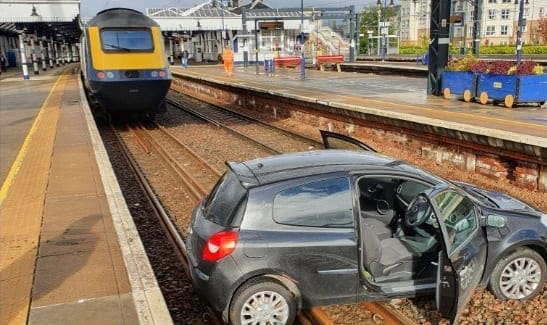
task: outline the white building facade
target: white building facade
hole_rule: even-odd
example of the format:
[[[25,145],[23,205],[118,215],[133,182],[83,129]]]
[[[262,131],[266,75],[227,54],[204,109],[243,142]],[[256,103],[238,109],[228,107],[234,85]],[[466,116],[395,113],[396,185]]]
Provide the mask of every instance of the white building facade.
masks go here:
[[[524,44],[545,44],[547,40],[542,39],[539,21],[547,16],[547,0],[479,0],[482,14],[479,19],[481,46],[496,45],[511,45],[516,43],[516,38],[519,15],[519,1],[525,1],[523,14],[526,24],[522,37]],[[431,16],[431,0],[401,0],[399,15],[393,19],[398,28],[401,45],[425,45],[429,37],[429,32]],[[454,46],[471,48],[473,43],[474,5],[475,1],[467,0],[456,0],[452,2],[451,17],[461,17],[461,22],[453,22],[451,29],[451,42]]]

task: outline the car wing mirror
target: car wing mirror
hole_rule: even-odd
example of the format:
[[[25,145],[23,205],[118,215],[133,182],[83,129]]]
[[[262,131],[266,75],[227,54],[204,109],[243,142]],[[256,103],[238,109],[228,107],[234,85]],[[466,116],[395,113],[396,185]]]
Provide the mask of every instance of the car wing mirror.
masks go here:
[[[497,228],[502,228],[506,226],[506,219],[504,216],[498,215],[488,215],[486,218],[486,226]]]

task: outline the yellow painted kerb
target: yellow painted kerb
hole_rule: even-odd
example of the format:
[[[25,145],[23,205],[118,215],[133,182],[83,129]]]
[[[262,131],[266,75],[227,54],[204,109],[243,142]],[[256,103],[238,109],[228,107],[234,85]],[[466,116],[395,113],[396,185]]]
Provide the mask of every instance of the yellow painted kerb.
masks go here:
[[[14,162],[11,167],[9,172],[0,190],[0,206],[2,205],[6,197],[8,192],[16,177],[18,172],[19,171],[28,151],[30,141],[31,141],[35,134],[40,121],[47,106],[50,98],[64,74],[58,77],[54,85],[51,89],[38,114],[34,121],[32,126],[24,141],[24,142]]]

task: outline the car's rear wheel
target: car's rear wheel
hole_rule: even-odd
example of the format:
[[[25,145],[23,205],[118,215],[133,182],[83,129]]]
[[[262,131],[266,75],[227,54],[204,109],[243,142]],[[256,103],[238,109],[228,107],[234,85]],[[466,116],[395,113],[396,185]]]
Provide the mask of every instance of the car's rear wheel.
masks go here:
[[[516,251],[501,259],[493,270],[489,285],[490,289],[498,299],[508,300],[506,299],[527,300],[533,298],[543,289],[546,273],[546,265],[544,260],[540,254],[528,248],[524,248]]]
[[[296,314],[296,303],[292,293],[279,283],[269,280],[258,280],[246,284],[236,291],[230,307],[230,322],[233,324],[293,324]]]

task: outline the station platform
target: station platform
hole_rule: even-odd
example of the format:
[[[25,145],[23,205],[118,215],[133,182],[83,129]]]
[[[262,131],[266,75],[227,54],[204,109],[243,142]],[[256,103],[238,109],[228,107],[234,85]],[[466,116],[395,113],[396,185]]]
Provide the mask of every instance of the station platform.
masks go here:
[[[172,324],[170,315],[127,207],[85,99],[79,78],[78,65],[73,64],[41,72],[39,76],[31,75],[29,80],[23,80],[21,72],[13,70],[0,74],[0,157],[2,162],[0,200],[0,324]]]
[[[400,76],[356,73],[307,70],[302,81],[299,69],[277,69],[272,73],[265,73],[263,64],[257,69],[253,64],[246,67],[236,66],[232,77],[225,76],[222,66],[190,66],[187,70],[177,66],[172,69],[174,74],[208,82],[297,100],[314,104],[322,104],[329,107],[351,110],[382,117],[404,120],[434,127],[438,127],[475,134],[547,148],[547,103],[542,106],[520,106],[516,108],[507,108],[497,105],[484,105],[473,102],[465,102],[456,99],[446,100],[440,97],[426,95],[427,79],[414,77],[407,78],[403,72]],[[366,63],[388,69],[393,66],[398,69],[426,69],[428,68],[405,63]]]

